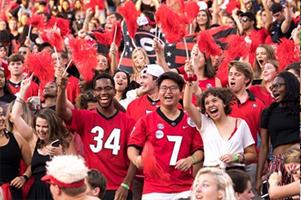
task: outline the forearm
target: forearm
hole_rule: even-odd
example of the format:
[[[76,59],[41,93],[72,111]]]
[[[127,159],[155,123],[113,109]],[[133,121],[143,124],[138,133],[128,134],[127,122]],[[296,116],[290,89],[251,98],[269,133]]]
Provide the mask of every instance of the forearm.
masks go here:
[[[287,197],[291,197],[296,195],[300,195],[300,180],[299,180],[297,181],[296,181],[287,185],[281,186],[280,186],[276,183],[274,183],[270,184],[269,191],[268,190],[270,199],[282,199]]]
[[[71,112],[69,108],[68,107],[66,93],[66,91],[65,87],[61,88],[62,87],[58,87],[58,94],[56,104],[56,111],[59,117],[60,117],[65,121],[69,121],[70,119],[68,113],[69,112]]]
[[[258,158],[257,170],[256,175],[256,179],[261,179],[263,169],[265,162],[267,158],[268,153],[268,149],[266,148],[260,148],[260,150]]]
[[[134,178],[136,174],[137,168],[131,161],[128,169],[127,174],[123,181],[123,183],[129,185],[127,186],[131,185],[132,181]]]
[[[244,153],[244,159],[241,161],[245,163],[243,164],[249,165],[247,164],[251,164],[255,162],[256,162],[257,157],[256,152],[252,152],[252,153],[250,152],[246,152],[248,153]]]
[[[204,154],[202,150],[198,150],[194,152],[191,156],[193,161],[193,165],[194,165],[201,162],[201,160],[202,162],[204,158]]]
[[[136,148],[132,146],[130,146],[129,148],[128,146],[127,152],[129,160],[133,163],[135,163],[136,160],[139,155],[139,150]]]

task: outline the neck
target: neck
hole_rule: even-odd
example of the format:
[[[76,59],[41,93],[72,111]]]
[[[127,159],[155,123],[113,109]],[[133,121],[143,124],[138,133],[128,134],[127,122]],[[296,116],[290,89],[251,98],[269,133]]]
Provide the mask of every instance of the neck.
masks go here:
[[[9,80],[14,83],[18,83],[22,81],[22,75],[18,76],[12,75],[11,76]]]
[[[251,28],[247,30],[245,30],[245,34],[248,35],[250,35],[254,29],[255,28]]]
[[[49,97],[45,98],[44,104],[46,107],[50,107],[54,105],[56,105],[56,97]]]
[[[239,91],[235,93],[234,93],[237,98],[239,99],[240,103],[243,103],[247,100],[248,96],[247,90],[245,89],[246,88],[242,89]]]
[[[158,90],[156,89],[153,90],[148,93],[148,96],[154,101],[158,100]]]
[[[223,125],[227,123],[228,119],[228,118],[224,113],[220,118],[214,121],[214,122],[216,125],[217,126]]]
[[[100,106],[98,102],[97,105],[97,107],[96,107],[98,111],[99,112],[103,115],[107,117],[110,117],[114,115],[117,111],[117,110],[114,105],[113,101],[112,101],[110,106],[109,106],[106,108]]]
[[[203,80],[205,78],[205,74],[204,76],[205,72],[204,68],[201,69],[196,72],[197,79],[199,80]]]
[[[84,200],[88,199],[86,193],[82,193],[78,195],[74,196],[69,196],[64,193],[61,194],[63,195],[57,198],[59,200]]]
[[[116,100],[120,101],[122,98],[123,92],[121,91],[116,91],[115,98]]]
[[[163,114],[168,118],[172,120],[179,116],[180,111],[177,107],[177,106],[168,107],[160,106],[160,109]]]

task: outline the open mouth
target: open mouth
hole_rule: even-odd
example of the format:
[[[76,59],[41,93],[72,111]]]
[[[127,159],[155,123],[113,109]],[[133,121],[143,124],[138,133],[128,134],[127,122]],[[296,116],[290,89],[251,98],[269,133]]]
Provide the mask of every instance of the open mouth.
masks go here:
[[[273,93],[273,95],[276,101],[278,101],[280,97],[280,94],[278,93]]]
[[[110,100],[110,98],[108,97],[102,97],[99,99],[100,103],[105,104],[107,104]]]
[[[265,63],[264,62],[264,60],[262,59],[258,59],[258,62],[261,64]]]
[[[232,80],[229,84],[230,87],[234,87],[235,86],[235,82],[233,81]]]

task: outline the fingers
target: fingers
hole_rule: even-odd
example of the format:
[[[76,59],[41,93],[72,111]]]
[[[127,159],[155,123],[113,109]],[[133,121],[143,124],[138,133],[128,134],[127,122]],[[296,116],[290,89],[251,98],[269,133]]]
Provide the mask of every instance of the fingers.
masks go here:
[[[10,185],[11,185],[17,188],[21,188],[25,182],[25,179],[23,177],[19,176],[17,177],[11,181]]]

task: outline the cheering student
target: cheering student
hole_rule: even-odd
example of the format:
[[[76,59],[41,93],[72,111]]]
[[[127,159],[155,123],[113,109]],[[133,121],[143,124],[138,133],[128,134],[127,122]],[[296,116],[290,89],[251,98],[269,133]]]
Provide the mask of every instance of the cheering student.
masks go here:
[[[184,111],[178,108],[178,104],[184,84],[183,79],[177,74],[173,72],[166,72],[159,77],[157,81],[159,90],[160,106],[157,110],[150,113],[142,117],[136,124],[131,134],[128,146],[128,155],[130,160],[139,168],[143,165],[145,178],[144,183],[142,199],[147,200],[163,200],[179,198],[186,198],[190,196],[190,189],[193,179],[191,170],[192,166],[203,159],[202,144],[201,138],[188,116]],[[150,149],[148,153],[141,157],[140,152],[144,148]],[[160,170],[155,170],[152,165],[157,166]],[[153,153],[150,159],[149,153]],[[153,146],[153,151],[151,150]]]
[[[129,117],[114,107],[113,100],[115,95],[114,80],[110,75],[103,73],[95,77],[93,81],[93,92],[97,102],[96,109],[91,111],[87,110],[66,109],[66,78],[61,76],[57,78],[59,88],[56,109],[59,115],[67,124],[72,131],[76,131],[81,136],[84,146],[85,159],[89,168],[95,168],[103,173],[107,180],[107,190],[104,199],[112,199],[117,198],[131,199],[132,193],[128,190],[134,176],[136,169],[129,161],[126,154],[128,139],[134,123]]]

